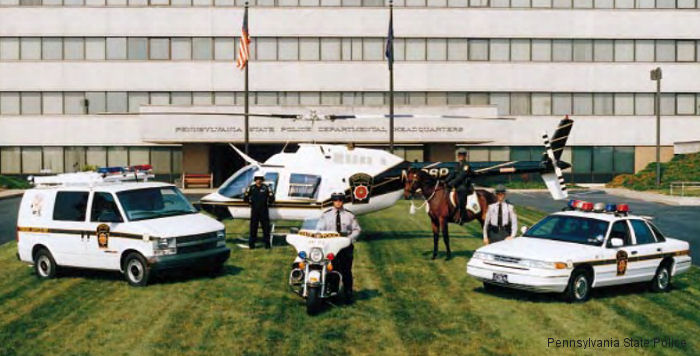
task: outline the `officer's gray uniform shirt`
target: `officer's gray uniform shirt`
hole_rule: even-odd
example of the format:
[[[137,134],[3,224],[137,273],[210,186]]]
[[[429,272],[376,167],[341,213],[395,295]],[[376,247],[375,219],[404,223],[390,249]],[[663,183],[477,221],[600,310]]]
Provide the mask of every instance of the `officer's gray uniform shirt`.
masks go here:
[[[510,222],[511,226],[511,231],[510,236],[515,238],[517,229],[517,216],[515,213],[513,205],[510,204],[504,201],[505,202],[499,203],[497,202],[489,205],[487,211],[485,222],[483,229],[483,235],[488,238],[488,230],[491,225],[498,226],[499,206],[502,210],[502,226],[507,226]]]
[[[352,243],[356,242],[357,239],[361,232],[360,226],[354,214],[342,208],[340,209],[332,208],[325,210],[321,216],[317,225],[317,230],[337,231],[338,212],[340,219],[340,232],[347,234],[347,237],[351,239]]]

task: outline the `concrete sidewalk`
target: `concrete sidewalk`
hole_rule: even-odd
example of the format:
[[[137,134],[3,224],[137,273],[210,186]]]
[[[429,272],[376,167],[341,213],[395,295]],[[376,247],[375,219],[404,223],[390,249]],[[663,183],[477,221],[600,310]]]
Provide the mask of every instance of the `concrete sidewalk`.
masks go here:
[[[20,189],[3,189],[1,190],[0,191],[0,199],[4,199],[16,197],[21,196],[24,192],[26,190]]]
[[[622,188],[600,188],[604,191],[609,194],[629,198],[655,202],[668,205],[685,206],[700,206],[700,197],[685,197],[673,196],[650,192],[638,191]]]

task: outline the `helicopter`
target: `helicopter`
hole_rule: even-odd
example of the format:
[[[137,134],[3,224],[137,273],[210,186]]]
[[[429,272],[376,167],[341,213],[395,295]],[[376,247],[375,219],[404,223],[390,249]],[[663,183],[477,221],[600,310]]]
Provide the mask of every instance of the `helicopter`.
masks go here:
[[[229,144],[234,151],[244,159],[247,165],[237,171],[220,186],[217,191],[201,198],[199,204],[203,209],[219,218],[250,219],[250,209],[243,199],[243,194],[256,175],[262,175],[274,193],[275,201],[269,208],[270,220],[302,220],[317,217],[322,210],[332,205],[330,198],[332,192],[345,191],[345,207],[358,216],[391,207],[403,196],[403,181],[409,168],[420,168],[439,178],[445,177],[458,166],[457,162],[409,162],[382,149],[364,148],[345,144],[299,143],[297,149],[289,152],[284,149],[263,162],[255,160],[233,145]],[[548,133],[543,134],[544,151],[541,160],[537,161],[469,162],[475,179],[486,176],[539,173],[553,198],[557,200],[568,197],[562,170],[571,167],[569,163],[560,160],[566,142],[574,122],[567,116],[559,123],[550,141]],[[252,116],[261,116],[300,120],[346,120],[360,118],[386,118],[388,115],[328,115],[321,117],[312,112],[312,116],[267,114],[248,114]],[[464,118],[494,120],[515,120],[501,117],[487,118],[458,116],[438,116],[442,118]],[[394,117],[412,117],[412,115],[397,115]]]

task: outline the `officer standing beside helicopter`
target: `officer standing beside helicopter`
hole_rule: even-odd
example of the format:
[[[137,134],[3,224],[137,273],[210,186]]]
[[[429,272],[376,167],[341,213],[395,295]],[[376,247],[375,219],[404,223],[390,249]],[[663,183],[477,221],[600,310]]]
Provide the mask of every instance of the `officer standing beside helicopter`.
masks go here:
[[[354,244],[361,232],[361,228],[354,214],[344,208],[345,193],[340,191],[332,193],[331,200],[334,206],[324,211],[319,220],[317,228],[320,230],[335,231],[350,239],[351,245],[339,251],[335,259],[335,266],[342,276],[345,293],[345,300],[347,304],[353,304],[353,284],[352,267],[354,256]]]
[[[264,175],[257,173],[254,177],[254,183],[247,188],[244,194],[244,201],[251,206],[250,223],[249,228],[250,232],[249,237],[249,248],[254,250],[257,237],[258,224],[262,224],[263,238],[266,250],[270,248],[270,232],[269,207],[274,201],[274,194],[272,190],[268,185],[264,183]]]
[[[458,160],[458,165],[456,169],[449,174],[445,180],[447,186],[457,193],[457,202],[460,214],[461,221],[466,221],[467,216],[466,205],[466,197],[473,192],[473,187],[471,179],[473,172],[467,162],[468,160],[468,152],[463,148],[458,150],[457,154]]]

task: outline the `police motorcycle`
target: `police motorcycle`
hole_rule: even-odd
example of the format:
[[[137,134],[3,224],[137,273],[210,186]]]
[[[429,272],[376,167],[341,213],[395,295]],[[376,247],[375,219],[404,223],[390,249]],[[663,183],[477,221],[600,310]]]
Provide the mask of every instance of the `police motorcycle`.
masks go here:
[[[334,269],[333,262],[338,252],[351,244],[350,239],[334,231],[324,231],[318,229],[318,218],[314,219],[306,219],[302,225],[301,229],[292,229],[290,234],[286,236],[286,242],[295,247],[297,251],[297,256],[292,266],[289,278],[289,284],[292,291],[306,300],[307,314],[313,315],[320,311],[322,304],[329,299],[342,295],[343,290],[342,274]]]

